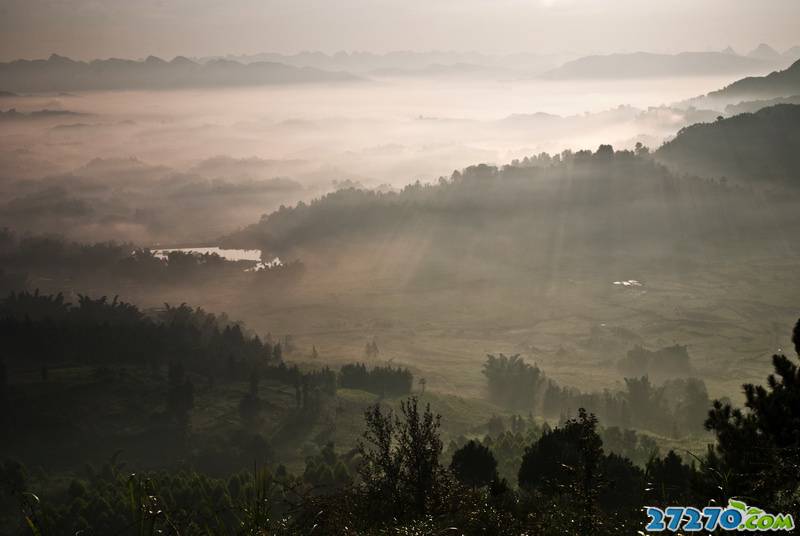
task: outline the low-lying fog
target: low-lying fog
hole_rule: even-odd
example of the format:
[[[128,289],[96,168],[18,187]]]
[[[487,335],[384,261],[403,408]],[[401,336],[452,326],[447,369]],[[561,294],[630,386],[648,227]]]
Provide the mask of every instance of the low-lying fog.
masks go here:
[[[327,85],[298,85],[231,90],[127,91],[0,98],[0,110],[20,112],[0,115],[0,225],[12,225],[19,231],[64,233],[80,240],[112,239],[172,245],[204,242],[253,221],[280,205],[314,197],[334,187],[356,183],[373,188],[399,187],[415,180],[426,182],[476,162],[501,164],[539,152],[558,152],[566,148],[596,148],[599,143],[612,143],[618,148],[631,147],[638,141],[655,147],[687,124],[714,119],[718,111],[686,109],[673,104],[728,84],[736,77],[686,77],[667,80],[541,81],[482,81],[467,79],[386,79]]]

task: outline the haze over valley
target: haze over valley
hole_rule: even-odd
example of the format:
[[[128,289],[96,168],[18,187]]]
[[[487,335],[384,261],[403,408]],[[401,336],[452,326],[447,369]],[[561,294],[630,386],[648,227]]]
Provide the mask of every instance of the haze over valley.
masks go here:
[[[798,356],[800,352],[800,37],[796,2],[674,1],[656,5],[588,0],[342,3],[335,9],[317,2],[156,3],[141,6],[73,0],[57,4],[11,2],[0,14],[0,335],[0,536],[102,534],[434,535],[643,534],[652,529],[652,508],[696,506],[715,532],[709,508],[720,508],[731,519],[791,529],[800,516]]]
[[[71,92],[55,85],[48,93],[11,93],[1,99],[0,131],[5,142],[0,152],[2,201],[9,206],[1,223],[32,232],[59,232],[76,239],[131,240],[145,244],[202,243],[228,233],[279,207],[351,185],[372,189],[400,188],[413,181],[431,182],[478,161],[499,165],[543,152],[556,153],[566,149],[596,148],[601,142],[630,150],[638,142],[655,148],[685,126],[727,114],[723,106],[696,106],[688,100],[736,81],[731,75],[632,79],[621,85],[608,79],[571,81],[524,79],[402,77],[358,78],[340,74],[336,81],[282,82],[259,86],[153,90],[147,87],[110,91]],[[15,89],[12,73],[5,84]],[[52,58],[46,62],[65,63],[66,59]],[[80,208],[91,199],[92,210]]]

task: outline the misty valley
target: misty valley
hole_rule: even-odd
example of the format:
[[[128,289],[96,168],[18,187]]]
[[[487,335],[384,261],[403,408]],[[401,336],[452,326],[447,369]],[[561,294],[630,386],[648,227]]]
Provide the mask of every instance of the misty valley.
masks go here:
[[[85,61],[60,55],[0,64],[0,535],[612,535],[668,531],[791,530],[800,518],[800,50],[759,45],[751,52],[622,53],[605,55],[428,52],[255,54]],[[672,507],[683,512],[659,529],[659,518]]]

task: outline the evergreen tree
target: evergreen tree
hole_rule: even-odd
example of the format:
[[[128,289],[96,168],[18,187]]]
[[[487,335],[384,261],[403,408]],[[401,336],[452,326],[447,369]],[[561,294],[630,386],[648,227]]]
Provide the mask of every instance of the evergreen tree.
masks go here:
[[[497,468],[497,461],[489,448],[472,439],[453,454],[450,469],[454,474],[459,482],[472,487],[481,487],[486,486],[498,479]]]
[[[718,484],[723,494],[752,498],[760,504],[776,508],[797,508],[800,502],[797,492],[800,481],[800,367],[785,355],[772,355],[774,373],[768,376],[766,385],[744,384],[745,411],[716,399],[705,423],[707,429],[716,435],[717,441],[706,462],[708,470],[726,477]],[[795,326],[793,341],[800,351],[800,322]]]
[[[593,534],[596,528],[596,520],[597,498],[601,481],[600,471],[603,458],[602,442],[596,430],[597,418],[581,408],[577,419],[568,419],[563,426],[544,433],[542,437],[525,451],[519,471],[518,478],[520,487],[530,493],[537,493],[552,497],[567,495],[576,508],[576,513],[580,534]]]
[[[694,471],[692,467],[683,463],[679,456],[671,449],[664,458],[654,457],[649,460],[646,467],[647,488],[654,504],[662,505],[691,504],[693,498],[691,491]]]

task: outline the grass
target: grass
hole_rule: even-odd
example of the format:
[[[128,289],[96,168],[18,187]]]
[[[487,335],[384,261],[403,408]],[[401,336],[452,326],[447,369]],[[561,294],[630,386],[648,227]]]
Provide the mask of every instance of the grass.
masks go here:
[[[341,279],[339,274],[308,273],[302,285],[266,290],[236,287],[223,281],[193,296],[184,289],[159,289],[157,297],[144,288],[130,288],[123,297],[146,307],[185,302],[242,319],[260,336],[292,334],[297,349],[285,357],[306,367],[337,366],[355,361],[408,366],[418,380],[425,377],[427,385],[414,384],[416,393],[443,417],[444,442],[460,435],[481,436],[491,415],[505,413],[485,400],[485,379],[480,371],[487,353],[521,354],[561,384],[591,391],[622,388],[622,376],[614,364],[636,343],[652,349],[677,343],[688,345],[695,373],[705,381],[712,397],[726,396],[739,402],[742,382],[762,382],[771,369],[769,359],[774,351],[791,348],[790,330],[800,313],[800,296],[794,259],[771,259],[701,265],[682,273],[654,268],[647,272],[605,273],[601,266],[587,266],[586,271],[547,279],[533,272],[528,280],[485,279],[472,285],[462,281],[422,287],[389,278],[378,280]],[[11,394],[20,415],[30,417],[30,435],[0,444],[0,456],[18,457],[27,463],[69,470],[88,460],[99,464],[120,447],[129,461],[150,466],[175,464],[181,461],[145,437],[155,415],[164,410],[166,382],[138,369],[115,370],[109,378],[97,376],[93,367],[51,368],[48,381],[42,383],[38,367],[11,371]],[[353,449],[363,430],[363,411],[378,398],[370,393],[342,389],[326,406],[315,424],[284,434],[281,427],[295,418],[294,388],[262,380],[259,393],[267,408],[251,430],[273,441],[279,458],[294,471],[302,470],[305,457],[332,439],[339,450]],[[248,383],[219,381],[210,388],[204,378],[196,378],[195,408],[191,423],[192,443],[200,446],[224,440],[243,427],[238,412],[238,402],[249,387]],[[670,448],[702,454],[710,438],[703,436],[677,440],[656,436],[663,453]],[[621,288],[611,284],[615,279],[641,279],[643,288]],[[381,350],[377,358],[366,358],[363,347],[374,338]],[[74,291],[114,294],[113,290],[80,286]],[[315,346],[320,358],[311,360],[311,346]],[[399,400],[382,400],[396,409]]]
[[[769,371],[771,354],[791,347],[790,330],[800,313],[800,288],[796,283],[796,261],[790,257],[719,262],[697,262],[697,266],[678,271],[639,261],[624,269],[626,259],[618,259],[613,269],[587,259],[583,271],[554,276],[534,271],[512,277],[465,278],[455,274],[438,285],[417,285],[411,277],[357,278],[340,270],[321,271],[311,268],[300,285],[265,289],[223,281],[203,288],[202,294],[185,288],[160,288],[156,294],[147,288],[128,287],[121,297],[147,307],[186,302],[242,319],[260,336],[292,334],[299,351],[286,357],[294,361],[310,361],[311,347],[316,346],[320,357],[313,365],[338,365],[359,360],[367,361],[363,346],[375,338],[381,351],[374,363],[392,362],[410,367],[417,378],[426,378],[428,390],[470,398],[484,398],[485,382],[480,369],[487,353],[518,353],[541,366],[557,382],[584,390],[615,389],[622,385],[622,376],[614,365],[637,342],[651,349],[677,343],[688,345],[695,373],[704,379],[712,396],[740,399],[742,382],[761,381]],[[115,294],[119,290],[75,283],[74,292]],[[613,280],[638,278],[645,286],[624,289],[612,284]]]

